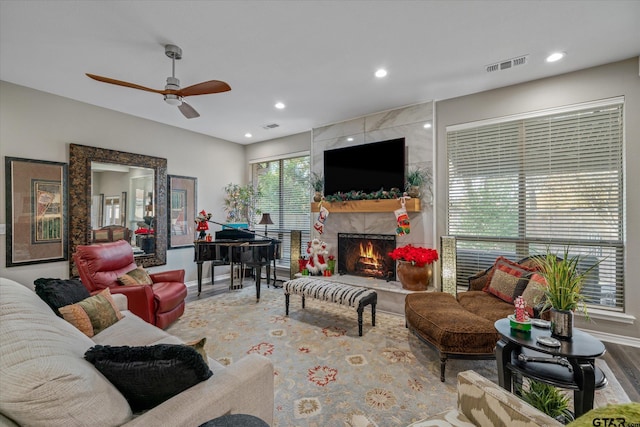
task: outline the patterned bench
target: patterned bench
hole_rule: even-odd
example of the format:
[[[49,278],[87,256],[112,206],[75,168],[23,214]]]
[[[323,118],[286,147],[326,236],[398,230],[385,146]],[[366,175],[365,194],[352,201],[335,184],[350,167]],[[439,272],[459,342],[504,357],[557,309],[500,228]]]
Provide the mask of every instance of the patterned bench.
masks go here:
[[[284,290],[286,306],[286,315],[289,316],[289,308],[290,294],[301,295],[302,299],[302,308],[305,308],[305,297],[308,297],[323,301],[327,301],[347,306],[356,308],[358,315],[358,322],[359,336],[362,336],[363,312],[365,306],[371,305],[372,317],[372,326],[375,326],[375,309],[377,301],[377,294],[375,291],[355,286],[333,282],[321,279],[307,278],[295,278],[284,283]]]

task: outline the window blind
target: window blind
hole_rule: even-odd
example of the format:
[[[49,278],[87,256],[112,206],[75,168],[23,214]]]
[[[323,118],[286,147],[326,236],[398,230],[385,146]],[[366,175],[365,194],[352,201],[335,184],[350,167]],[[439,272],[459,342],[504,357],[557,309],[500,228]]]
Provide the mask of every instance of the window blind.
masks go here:
[[[282,262],[289,262],[290,244],[287,232],[294,230],[303,230],[303,236],[308,235],[310,224],[310,169],[309,156],[301,156],[254,163],[252,167],[254,184],[260,187],[262,195],[258,200],[257,207],[264,213],[269,213],[275,225],[268,226],[269,235],[278,238],[283,241],[282,248]],[[259,231],[264,226],[257,225]],[[278,230],[286,233],[278,235]]]
[[[577,107],[558,112],[476,125],[447,128],[448,192],[448,235],[457,236],[458,285],[467,286],[467,277],[493,264],[497,255],[517,260],[526,256],[545,253],[548,249],[560,255],[567,246],[572,256],[579,255],[582,259],[579,268],[585,269],[597,263],[585,283],[583,293],[588,304],[619,311],[624,310],[624,235],[623,142],[623,100],[612,100],[608,103]]]

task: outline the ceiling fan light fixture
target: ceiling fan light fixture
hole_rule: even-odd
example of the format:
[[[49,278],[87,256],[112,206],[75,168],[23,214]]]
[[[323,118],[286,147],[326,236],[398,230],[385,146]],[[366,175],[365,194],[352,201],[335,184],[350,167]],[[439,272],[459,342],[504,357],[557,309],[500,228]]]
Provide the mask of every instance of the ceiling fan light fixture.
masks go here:
[[[182,98],[174,94],[166,94],[165,96],[164,94],[164,99],[167,104],[174,106],[179,106],[183,104]]]

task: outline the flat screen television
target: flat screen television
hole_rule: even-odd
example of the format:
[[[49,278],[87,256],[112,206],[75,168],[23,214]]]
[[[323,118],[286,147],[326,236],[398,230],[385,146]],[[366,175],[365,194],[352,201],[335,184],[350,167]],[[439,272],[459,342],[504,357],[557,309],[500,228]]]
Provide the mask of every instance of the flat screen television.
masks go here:
[[[367,193],[377,192],[381,189],[388,190],[395,188],[403,190],[405,182],[405,138],[395,139],[329,150],[324,151],[324,195],[331,195],[339,192],[360,191]]]

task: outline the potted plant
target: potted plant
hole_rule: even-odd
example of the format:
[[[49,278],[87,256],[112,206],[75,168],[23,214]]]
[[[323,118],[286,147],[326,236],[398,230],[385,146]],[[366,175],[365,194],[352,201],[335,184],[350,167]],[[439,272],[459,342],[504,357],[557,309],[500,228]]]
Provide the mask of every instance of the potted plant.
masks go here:
[[[419,167],[415,167],[408,170],[406,178],[405,190],[409,196],[416,198],[420,196],[421,189],[426,185],[430,192],[431,180],[431,175],[429,170],[423,169]]]
[[[599,264],[597,263],[581,272],[578,267],[581,261],[580,255],[569,257],[569,247],[565,247],[562,258],[548,251],[544,256],[534,258],[536,263],[547,284],[544,293],[544,302],[542,311],[550,309],[552,335],[562,339],[571,339],[572,335],[574,310],[579,309],[587,316],[587,311],[582,290],[586,278],[593,268]]]
[[[316,202],[320,202],[322,200],[323,194],[322,194],[324,186],[324,179],[322,175],[312,171],[311,181],[310,179],[311,186],[314,192],[313,200]]]
[[[388,253],[390,257],[398,262],[397,267],[397,274],[404,289],[416,291],[426,290],[430,284],[433,276],[432,263],[438,260],[438,254],[437,250],[423,247],[417,247],[410,244],[399,247]]]
[[[554,386],[534,380],[530,380],[526,391],[523,387],[519,387],[519,393],[522,400],[553,418],[565,424],[574,420],[574,416],[569,408],[570,400],[568,396],[564,394]]]
[[[229,183],[224,189],[226,195],[224,199],[224,208],[227,215],[226,222],[237,222],[246,223],[251,229],[255,221],[255,216],[262,213],[260,209],[256,209],[256,203],[258,199],[262,194],[260,189],[255,187],[251,184],[243,185]]]

